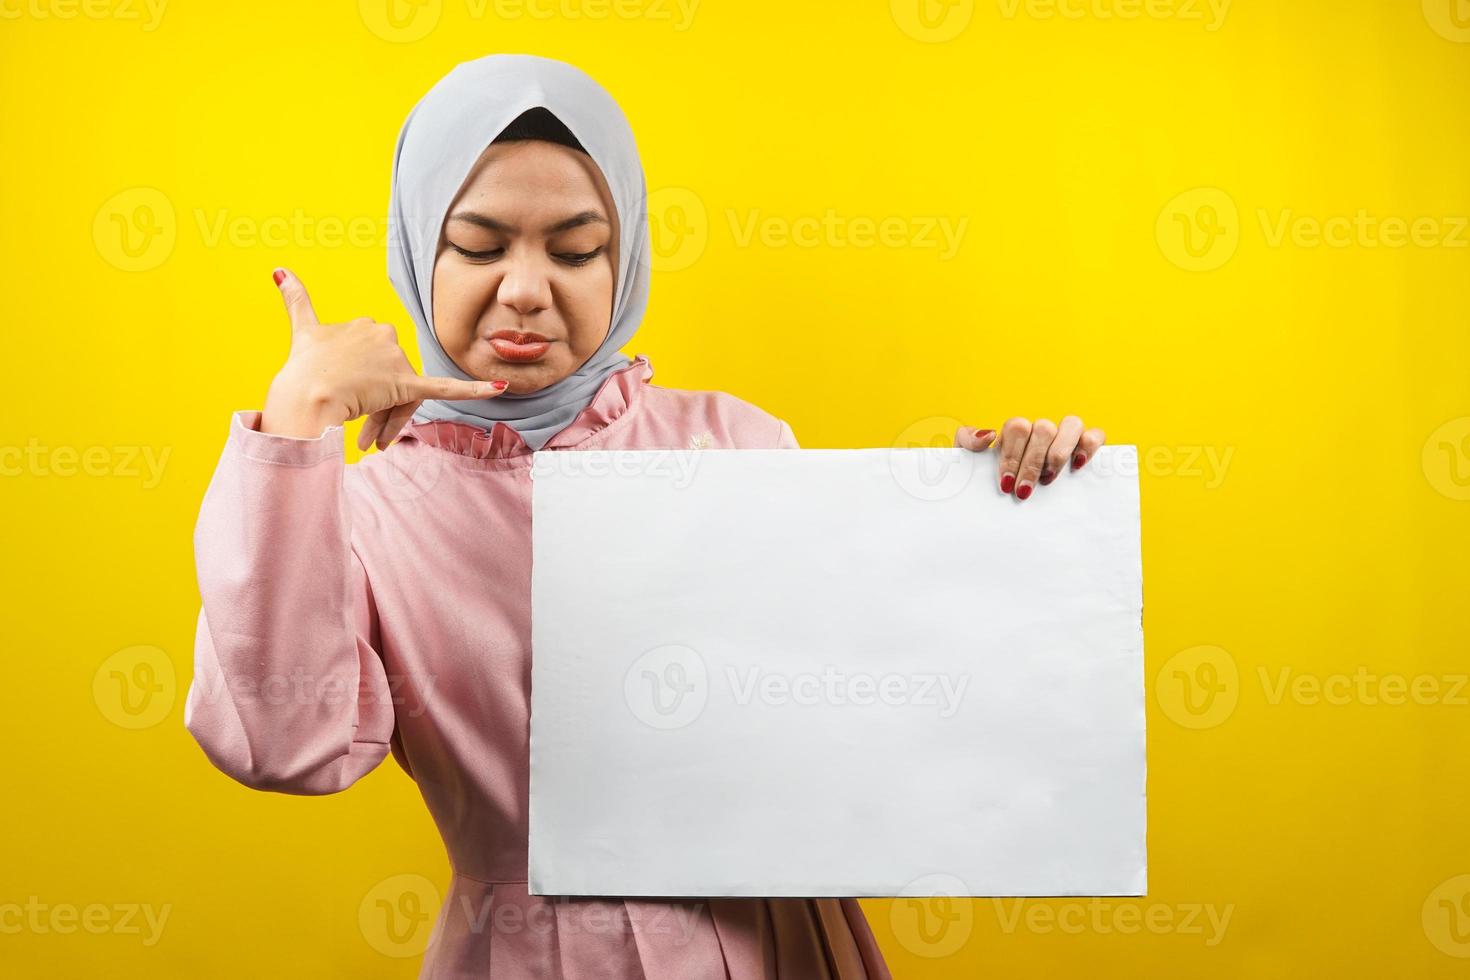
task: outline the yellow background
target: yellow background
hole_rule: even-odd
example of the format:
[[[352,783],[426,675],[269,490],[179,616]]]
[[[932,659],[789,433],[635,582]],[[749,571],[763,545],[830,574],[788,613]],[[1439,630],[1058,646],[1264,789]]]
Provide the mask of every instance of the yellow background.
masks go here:
[[[373,924],[373,896],[443,887],[448,865],[413,785],[391,761],[348,793],[316,800],[250,792],[213,770],[181,726],[197,607],[190,530],[234,409],[258,407],[289,338],[270,268],[289,264],[308,284],[322,317],[379,316],[413,333],[386,279],[382,232],[393,140],[408,108],[452,64],[498,50],[544,54],[577,63],[608,87],[630,116],[646,165],[659,252],[650,313],[636,342],[666,386],[727,389],[787,419],[806,447],[880,446],[948,426],[1074,412],[1141,450],[1149,709],[1150,894],[1142,900],[863,904],[898,977],[1461,977],[1470,969],[1470,770],[1464,617],[1470,554],[1470,177],[1470,6],[1461,0],[1134,1],[741,3],[567,0],[222,4],[175,0],[156,18],[140,0],[0,0],[0,306],[6,341],[0,447],[11,450],[0,489],[6,523],[3,831],[0,835],[0,961],[7,976],[413,977],[416,951]],[[169,915],[156,939],[123,918],[127,905]],[[964,228],[951,255],[926,228]],[[15,926],[25,904],[46,906],[41,925]],[[883,241],[851,243],[889,218]]]

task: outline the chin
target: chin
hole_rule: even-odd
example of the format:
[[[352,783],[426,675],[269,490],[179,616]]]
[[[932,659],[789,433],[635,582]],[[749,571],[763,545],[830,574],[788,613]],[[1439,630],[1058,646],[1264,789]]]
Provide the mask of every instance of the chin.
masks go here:
[[[533,362],[513,362],[492,358],[486,362],[476,366],[475,377],[481,380],[506,380],[510,382],[506,393],[520,395],[530,394],[545,388],[575,372],[576,364],[562,364],[560,358],[549,358]]]

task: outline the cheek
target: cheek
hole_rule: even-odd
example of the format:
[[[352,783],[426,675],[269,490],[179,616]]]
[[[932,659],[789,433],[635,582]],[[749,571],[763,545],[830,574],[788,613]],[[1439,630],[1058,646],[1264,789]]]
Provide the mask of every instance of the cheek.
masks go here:
[[[462,347],[469,335],[473,319],[470,315],[472,305],[470,284],[457,275],[453,264],[436,263],[432,291],[433,315],[435,334],[446,351]]]
[[[613,302],[613,270],[609,267],[602,267],[595,273],[589,271],[568,294],[569,305],[568,320],[575,334],[576,347],[588,354],[592,353],[610,331]]]

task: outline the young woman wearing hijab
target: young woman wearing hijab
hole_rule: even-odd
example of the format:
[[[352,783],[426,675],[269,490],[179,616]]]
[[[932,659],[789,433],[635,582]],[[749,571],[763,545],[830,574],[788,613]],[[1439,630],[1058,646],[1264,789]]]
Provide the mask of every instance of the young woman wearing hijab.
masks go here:
[[[646,187],[632,132],[614,99],[582,71],[559,61],[499,54],[456,66],[411,111],[398,139],[392,180],[389,276],[415,324],[426,375],[415,373],[390,326],[367,318],[321,325],[300,279],[276,269],[292,329],[291,354],[269,388],[263,411],[238,411],[199,515],[194,544],[202,602],[185,724],[215,765],[246,786],[286,793],[323,794],[344,790],[391,754],[417,783],[445,842],[454,872],[420,974],[427,978],[646,978],[650,980],[876,980],[890,975],[857,902],[850,899],[567,899],[527,895],[531,453],[536,450],[790,447],[798,445],[786,423],[729,394],[652,386],[650,361],[621,355],[645,313],[649,284]],[[1012,418],[1000,434],[1002,491],[1020,498],[1095,453],[1103,434],[1070,416],[1060,426]],[[344,466],[343,423],[366,415],[359,444],[386,450]],[[996,443],[996,432],[964,427],[955,444],[981,452]],[[308,696],[265,696],[284,683]]]

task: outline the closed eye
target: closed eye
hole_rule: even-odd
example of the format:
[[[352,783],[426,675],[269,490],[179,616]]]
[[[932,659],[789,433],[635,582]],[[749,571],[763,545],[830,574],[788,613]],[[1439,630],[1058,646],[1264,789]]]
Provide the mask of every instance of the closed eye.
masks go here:
[[[504,249],[496,249],[484,251],[474,251],[465,249],[452,242],[448,242],[450,248],[460,255],[472,261],[479,262],[491,262],[503,255]],[[566,264],[573,266],[582,266],[593,260],[604,251],[603,246],[586,253],[559,253],[555,257]]]
[[[497,249],[486,251],[473,251],[462,248],[452,242],[448,242],[449,246],[460,255],[469,259],[477,261],[489,261],[499,256],[505,250],[501,249]]]
[[[584,265],[602,253],[603,249],[600,247],[590,252],[584,253],[561,254],[556,257],[572,265],[579,266]]]

